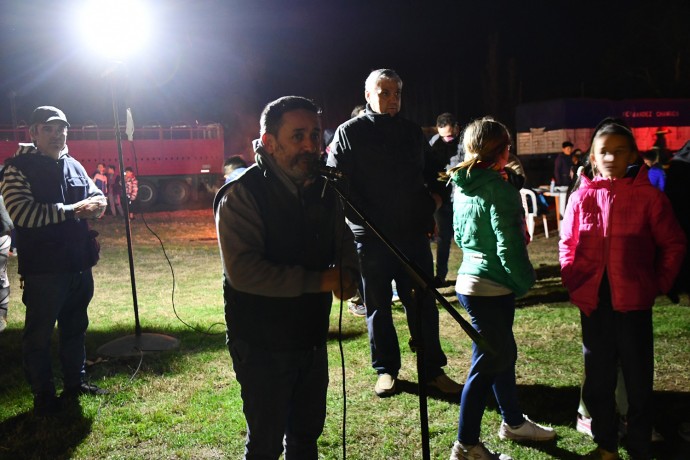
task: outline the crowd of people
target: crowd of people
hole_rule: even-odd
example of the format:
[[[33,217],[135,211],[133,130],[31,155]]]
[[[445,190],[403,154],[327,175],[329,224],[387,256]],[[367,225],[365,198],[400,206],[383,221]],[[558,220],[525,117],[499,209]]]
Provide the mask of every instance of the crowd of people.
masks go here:
[[[524,172],[510,150],[512,142],[506,126],[489,117],[476,120],[463,129],[452,114],[441,114],[437,121],[438,134],[427,142],[420,128],[400,115],[403,80],[390,68],[373,71],[364,83],[365,106],[355,108],[351,119],[340,125],[327,145],[326,165],[336,168],[347,178],[340,185],[354,206],[343,210],[350,236],[339,242],[353,241],[359,263],[348,267],[347,287],[360,291],[353,314],[366,316],[372,366],[377,376],[373,391],[380,397],[395,396],[401,364],[398,339],[391,315],[392,286],[396,287],[407,316],[412,348],[422,340],[429,356],[422,374],[430,388],[460,397],[458,436],[451,452],[451,459],[505,459],[509,456],[493,452],[482,443],[479,430],[489,391],[495,395],[503,418],[498,437],[518,441],[550,441],[556,437],[555,429],[535,423],[522,413],[517,399],[515,369],[517,349],[512,330],[516,297],[525,294],[536,279],[527,251],[529,240],[518,190],[525,184]],[[653,359],[650,312],[656,295],[670,290],[684,256],[686,239],[668,200],[657,185],[653,163],[640,167],[640,156],[631,131],[619,120],[607,120],[596,130],[588,157],[567,141],[557,162],[558,185],[570,185],[572,193],[564,221],[560,251],[564,285],[581,311],[585,365],[582,403],[596,447],[585,459],[618,459],[618,442],[614,392],[619,368],[628,387],[625,421],[629,435],[626,446],[632,458],[648,459],[653,433],[651,407]],[[256,143],[257,163],[225,186],[217,195],[215,213],[224,266],[229,347],[242,389],[248,428],[245,458],[276,458],[283,452],[315,451],[322,424],[308,435],[296,432],[290,415],[269,434],[259,430],[262,411],[291,414],[302,403],[303,389],[321,381],[320,373],[311,383],[294,378],[289,381],[290,396],[271,399],[272,409],[256,406],[254,379],[244,375],[246,365],[253,362],[264,379],[286,370],[262,353],[263,367],[251,359],[255,347],[264,350],[269,344],[255,332],[256,306],[268,309],[314,292],[304,278],[319,266],[307,262],[305,254],[284,257],[293,240],[271,241],[272,209],[254,177],[262,177],[271,193],[307,198],[310,188],[324,189],[323,178],[313,172],[318,150],[313,122],[295,126],[289,113],[303,108],[275,112],[275,105],[285,107],[280,99],[267,106],[262,117],[262,136]],[[438,312],[432,297],[414,284],[403,266],[374,234],[366,218],[372,216],[376,227],[439,286],[445,286],[450,235],[464,252],[455,287],[461,305],[495,354],[474,345],[469,373],[463,387],[442,371],[447,361],[438,338]],[[287,323],[280,315],[263,316],[262,328],[270,331]],[[308,231],[309,221],[289,219],[281,232]],[[322,422],[325,392],[315,393],[314,419]],[[282,285],[288,271],[303,278],[297,291]],[[271,115],[286,117],[277,132],[267,131],[264,125]],[[261,283],[272,281],[270,290],[260,290],[252,273],[264,265]],[[314,353],[324,342],[307,343],[301,353]],[[351,264],[352,253],[330,263],[342,270],[345,259]],[[428,241],[433,236],[437,243],[436,264]],[[300,375],[300,361],[290,360],[293,375]],[[590,164],[590,176],[580,177],[582,164]],[[333,226],[323,236],[335,234],[340,224],[329,219]],[[641,250],[632,254],[621,249],[633,244]],[[421,328],[413,321],[417,309],[421,309]],[[334,287],[321,281],[319,293]],[[325,334],[326,321],[313,330]],[[336,296],[347,298],[343,284]],[[282,350],[293,352],[294,340]],[[632,287],[628,271],[636,270]]]
[[[358,295],[368,334],[375,395],[394,398],[402,365],[400,346],[391,308],[394,285],[404,306],[412,351],[423,345],[425,360],[419,382],[440,393],[458,396],[460,405],[457,434],[449,459],[509,459],[507,455],[494,452],[481,441],[481,423],[489,393],[494,394],[503,419],[497,434],[502,440],[547,442],[557,438],[555,429],[536,423],[523,413],[517,396],[515,367],[518,355],[513,329],[516,298],[526,294],[537,279],[526,249],[530,242],[519,192],[526,180],[511,150],[512,140],[507,126],[489,116],[475,120],[463,128],[451,113],[437,117],[437,135],[427,141],[419,126],[400,115],[403,83],[396,71],[381,68],[370,73],[364,84],[365,105],[337,128],[324,154],[320,109],[310,98],[285,96],[268,103],[261,114],[259,136],[254,142],[255,163],[250,166],[237,156],[225,163],[225,183],[214,196],[213,209],[222,264],[227,347],[240,388],[247,428],[244,458],[318,458],[317,443],[325,424],[328,377],[327,339],[332,298],[347,300]],[[558,244],[562,280],[572,303],[580,309],[584,365],[580,419],[585,421],[597,447],[583,459],[618,459],[617,383],[625,386],[626,449],[632,459],[650,459],[654,359],[651,309],[659,293],[676,294],[688,289],[687,238],[687,170],[673,169],[666,182],[653,154],[641,156],[631,131],[622,120],[606,119],[595,129],[588,154],[575,151],[571,142],[565,142],[554,172],[557,183],[571,188]],[[23,339],[23,361],[37,416],[50,416],[77,402],[77,395],[106,393],[86,380],[84,339],[88,323],[87,308],[93,294],[92,267],[98,262],[98,245],[87,219],[102,217],[108,206],[112,215],[124,214],[119,199],[123,185],[115,167],[99,164],[91,178],[65,148],[69,124],[63,111],[44,105],[33,112],[30,129],[32,144],[23,144],[2,170],[0,217],[0,332],[4,328],[9,292],[6,273],[8,235],[14,227],[26,315]],[[376,232],[380,232],[439,288],[447,284],[449,251],[453,239],[464,255],[454,284],[458,299],[487,346],[473,344],[471,363],[463,386],[443,371],[448,362],[439,337],[439,313],[432,293],[418,283]],[[51,337],[57,321],[59,328],[59,352],[64,389],[58,398],[50,358]],[[344,178],[337,183],[352,205],[345,206],[322,174],[323,160]],[[125,168],[124,190],[128,200],[135,201],[138,183],[131,168]],[[663,188],[685,200],[669,200]],[[435,262],[430,239],[437,242]]]
[[[52,106],[40,106],[33,111],[29,131],[32,142],[20,144],[16,154],[6,161],[0,173],[0,285],[0,333],[7,327],[10,286],[7,274],[7,264],[11,246],[16,247],[14,253],[18,258],[18,270],[22,283],[22,300],[27,308],[22,339],[23,367],[34,397],[34,414],[40,417],[53,415],[77,404],[79,394],[104,394],[108,392],[87,381],[85,369],[85,336],[88,325],[87,309],[94,292],[92,269],[99,259],[99,245],[96,232],[90,229],[88,219],[102,218],[109,204],[113,216],[124,214],[120,200],[122,184],[114,166],[99,165],[91,178],[79,162],[69,155],[66,143],[69,123],[61,110]],[[62,374],[62,392],[58,398],[51,360],[52,333],[57,323],[59,332],[58,349]],[[137,198],[137,180],[129,166],[125,171],[125,192],[130,204]]]
[[[122,205],[122,192],[123,192],[121,175],[117,173],[117,168],[113,165],[108,165],[106,169],[105,163],[98,163],[97,168],[92,177],[92,179],[97,188],[106,196],[108,205],[106,211],[101,217],[109,212],[111,216],[124,216],[125,212]],[[136,200],[138,192],[138,181],[132,168],[130,167],[125,167],[125,187],[124,191],[129,211],[129,220],[135,219],[134,212],[136,208]]]

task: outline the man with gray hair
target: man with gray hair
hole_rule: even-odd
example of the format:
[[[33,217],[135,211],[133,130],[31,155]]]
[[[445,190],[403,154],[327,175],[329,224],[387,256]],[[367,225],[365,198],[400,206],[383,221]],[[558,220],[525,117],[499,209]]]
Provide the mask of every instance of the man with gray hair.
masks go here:
[[[380,69],[372,72],[365,81],[365,97],[367,104],[365,113],[342,124],[337,130],[329,152],[328,164],[341,170],[349,180],[349,197],[406,256],[433,278],[433,259],[428,236],[433,230],[433,214],[441,202],[438,196],[432,197],[425,183],[423,174],[427,144],[420,127],[400,116],[402,80],[394,70]],[[347,218],[356,240],[363,282],[372,364],[378,375],[374,391],[380,398],[396,393],[396,380],[401,367],[400,349],[391,311],[392,283],[394,279],[399,293],[408,293],[413,291],[413,281],[400,262],[354,213],[348,213]],[[461,387],[447,376],[442,369],[447,362],[439,341],[439,314],[432,295],[425,292],[419,301],[405,302],[408,325],[410,329],[412,346],[421,336],[425,346],[427,384],[445,393],[459,393]],[[415,322],[417,304],[422,305],[422,330],[418,332]]]

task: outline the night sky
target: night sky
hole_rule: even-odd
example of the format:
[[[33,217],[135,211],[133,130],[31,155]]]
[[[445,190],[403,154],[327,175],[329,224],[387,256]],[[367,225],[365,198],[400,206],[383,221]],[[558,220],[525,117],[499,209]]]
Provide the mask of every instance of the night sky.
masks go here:
[[[117,83],[120,107],[132,106],[136,124],[219,121],[226,127],[228,154],[248,149],[247,140],[257,134],[259,110],[270,100],[290,93],[314,98],[324,109],[324,128],[334,128],[348,117],[353,106],[363,102],[363,82],[370,70],[385,67],[396,69],[404,81],[402,114],[422,125],[433,125],[437,114],[451,110],[463,122],[489,113],[513,126],[516,104],[563,97],[628,98],[690,98],[690,1],[660,0],[654,2],[592,1],[568,2],[463,1],[323,0],[230,0],[148,1],[153,10],[152,39],[146,54],[126,62]],[[0,124],[12,123],[9,94],[14,91],[17,120],[26,120],[35,106],[50,103],[64,109],[73,124],[94,121],[105,126],[112,124],[112,108],[107,78],[100,77],[108,63],[87,53],[72,19],[76,1],[2,1],[0,18]]]

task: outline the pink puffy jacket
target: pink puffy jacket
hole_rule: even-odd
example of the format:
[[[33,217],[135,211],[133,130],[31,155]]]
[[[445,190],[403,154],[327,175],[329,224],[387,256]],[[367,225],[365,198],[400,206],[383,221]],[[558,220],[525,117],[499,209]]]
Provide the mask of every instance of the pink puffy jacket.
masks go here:
[[[617,311],[645,310],[651,308],[657,295],[668,292],[678,272],[685,253],[686,243],[684,233],[676,220],[668,198],[650,184],[647,174],[648,168],[643,165],[635,178],[625,178],[611,181],[597,176],[593,181],[583,176],[581,187],[570,196],[561,227],[561,238],[559,245],[562,282],[569,292],[571,302],[588,315],[597,308],[599,288],[605,269],[610,283],[613,309]]]

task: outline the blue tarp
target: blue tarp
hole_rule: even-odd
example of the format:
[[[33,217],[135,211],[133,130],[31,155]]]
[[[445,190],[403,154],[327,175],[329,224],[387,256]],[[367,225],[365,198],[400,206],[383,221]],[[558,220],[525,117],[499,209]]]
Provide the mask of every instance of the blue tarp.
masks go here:
[[[548,130],[588,128],[593,128],[604,118],[608,116],[623,118],[632,127],[690,126],[690,99],[634,99],[617,101],[602,99],[584,99],[559,99],[539,102],[520,104],[516,110],[516,127],[518,132],[529,132],[530,128],[544,128]]]

